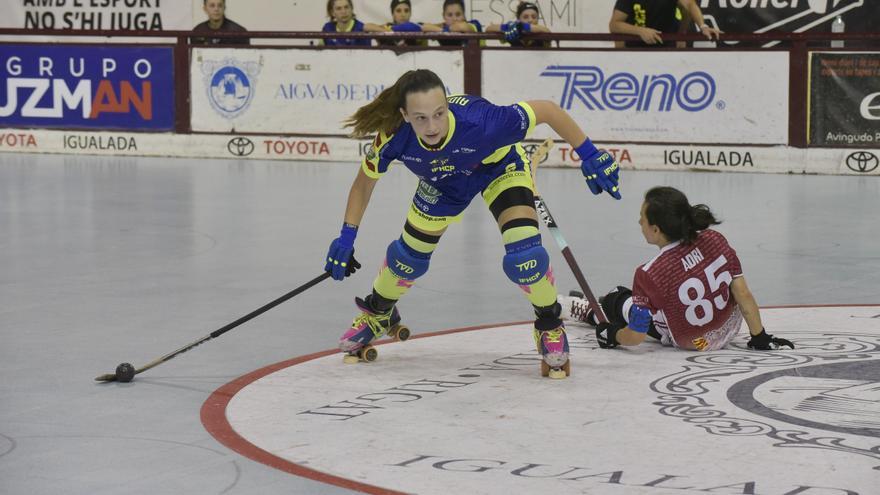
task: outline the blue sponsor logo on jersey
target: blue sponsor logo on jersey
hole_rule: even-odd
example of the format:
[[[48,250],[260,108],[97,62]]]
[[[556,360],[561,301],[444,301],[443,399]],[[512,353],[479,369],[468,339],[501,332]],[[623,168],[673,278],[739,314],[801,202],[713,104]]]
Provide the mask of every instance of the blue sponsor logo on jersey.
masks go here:
[[[240,62],[232,57],[219,61],[206,60],[202,64],[202,71],[205,76],[206,87],[209,101],[213,109],[220,115],[228,119],[234,118],[245,112],[252,103],[255,93],[256,78],[260,70],[259,64],[255,62]]]
[[[694,71],[679,77],[667,73],[659,74],[636,74],[625,72],[606,74],[601,68],[594,66],[547,66],[540,77],[564,78],[564,85],[560,105],[565,109],[571,109],[574,101],[578,101],[589,110],[602,111],[621,111],[634,110],[644,112],[650,111],[669,112],[675,108],[690,112],[699,112],[710,106],[715,99],[716,91],[716,82],[710,74],[702,71]]]

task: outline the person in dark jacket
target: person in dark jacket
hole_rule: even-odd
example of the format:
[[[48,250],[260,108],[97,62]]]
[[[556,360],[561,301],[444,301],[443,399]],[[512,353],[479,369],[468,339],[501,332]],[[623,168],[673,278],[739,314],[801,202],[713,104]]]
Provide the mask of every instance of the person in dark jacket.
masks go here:
[[[247,32],[246,28],[225,17],[225,0],[203,0],[203,9],[208,16],[208,20],[196,25],[193,29],[194,32],[207,35],[205,36],[197,36],[190,39],[191,44],[232,45],[250,45],[250,38],[227,38],[211,37],[210,34],[221,32]]]

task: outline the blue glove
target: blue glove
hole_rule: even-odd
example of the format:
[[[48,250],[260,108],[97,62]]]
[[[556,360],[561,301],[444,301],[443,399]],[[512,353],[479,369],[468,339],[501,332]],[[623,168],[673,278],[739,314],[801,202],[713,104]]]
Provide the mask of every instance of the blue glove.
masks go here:
[[[582,172],[586,179],[587,184],[593,194],[599,194],[603,191],[607,192],[616,199],[621,199],[619,188],[619,164],[610,154],[605,151],[598,150],[588,138],[574,150],[582,160],[581,166]]]
[[[333,240],[330,245],[324,270],[329,273],[336,280],[341,280],[352,274],[361,267],[354,257],[354,243],[357,233],[357,226],[344,223],[339,237]]]
[[[530,32],[531,26],[529,23],[524,23],[520,21],[510,21],[501,25],[501,29],[507,42],[512,44],[520,39],[523,32]]]
[[[405,23],[395,24],[390,27],[393,32],[421,32],[422,30],[421,26],[415,23],[409,22],[403,22]]]

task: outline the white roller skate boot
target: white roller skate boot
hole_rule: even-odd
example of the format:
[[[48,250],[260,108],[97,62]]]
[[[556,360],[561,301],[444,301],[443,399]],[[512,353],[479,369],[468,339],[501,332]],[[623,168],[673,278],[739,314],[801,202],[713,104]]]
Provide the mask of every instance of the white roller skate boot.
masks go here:
[[[597,327],[597,322],[595,312],[582,292],[571,290],[568,296],[557,295],[557,300],[562,307],[561,317],[564,322],[587,325],[591,327]]]

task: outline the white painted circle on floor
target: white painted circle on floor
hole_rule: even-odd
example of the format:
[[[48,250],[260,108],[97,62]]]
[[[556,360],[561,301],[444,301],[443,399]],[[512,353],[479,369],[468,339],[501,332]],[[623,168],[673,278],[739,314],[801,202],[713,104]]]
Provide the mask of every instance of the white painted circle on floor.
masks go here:
[[[871,494],[880,488],[880,306],[776,308],[761,310],[767,332],[795,341],[797,349],[765,352],[747,350],[747,329],[727,349],[706,353],[673,350],[652,342],[630,349],[599,350],[592,329],[569,325],[573,375],[561,381],[541,377],[529,323],[444,332],[380,346],[377,362],[344,366],[340,353],[331,351],[305,356],[258,370],[218,389],[202,407],[202,420],[208,430],[224,444],[250,458],[292,473],[369,493],[476,494],[549,493],[641,494],[694,493],[727,494]]]

